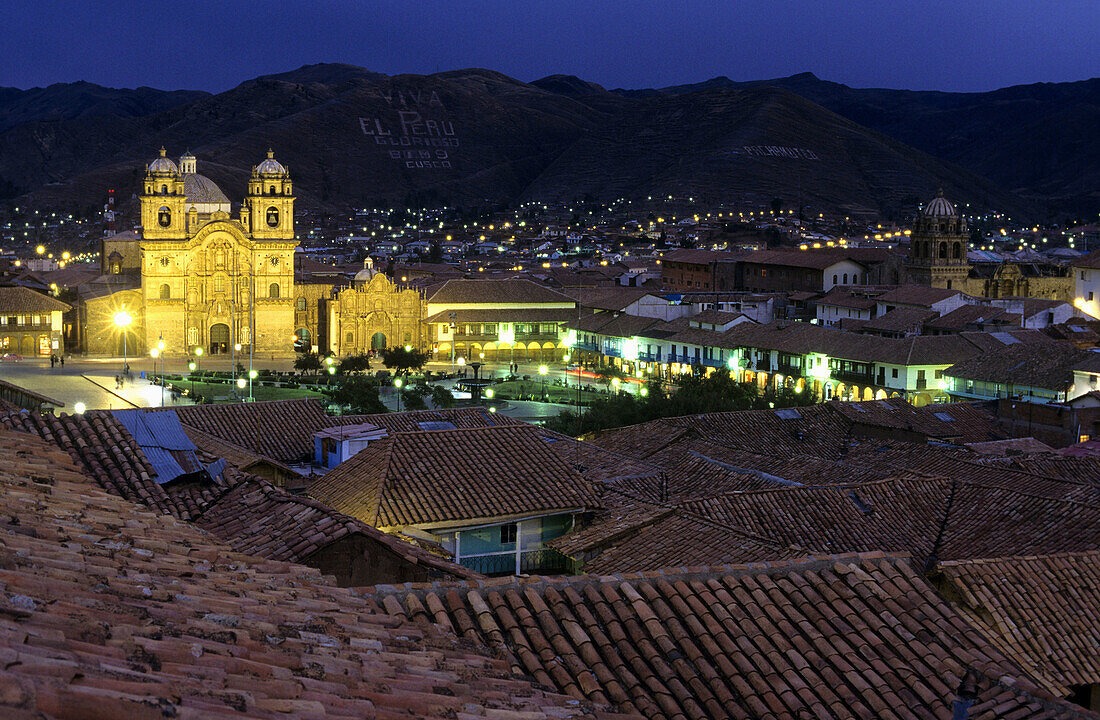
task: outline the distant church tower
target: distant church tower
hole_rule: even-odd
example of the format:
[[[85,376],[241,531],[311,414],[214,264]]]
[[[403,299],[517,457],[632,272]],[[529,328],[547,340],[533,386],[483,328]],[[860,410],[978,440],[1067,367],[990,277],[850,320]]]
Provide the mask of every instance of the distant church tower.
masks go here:
[[[965,221],[957,212],[954,206],[945,198],[941,189],[938,194],[916,217],[910,238],[910,249],[906,264],[909,281],[921,285],[966,291],[970,267],[967,257],[969,235]]]

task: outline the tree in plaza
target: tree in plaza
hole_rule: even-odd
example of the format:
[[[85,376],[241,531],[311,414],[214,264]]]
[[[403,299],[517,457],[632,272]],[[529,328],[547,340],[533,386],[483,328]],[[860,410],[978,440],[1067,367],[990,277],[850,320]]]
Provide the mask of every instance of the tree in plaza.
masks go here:
[[[754,383],[738,383],[726,369],[719,369],[707,376],[690,374],[677,378],[678,388],[672,392],[665,392],[657,381],[645,385],[645,393],[632,394],[623,392],[594,402],[585,413],[580,414],[567,410],[546,423],[547,427],[560,432],[577,435],[600,430],[645,422],[659,418],[718,412],[803,406],[813,403],[812,397],[788,387],[760,391]]]
[[[614,365],[608,364],[598,368],[595,373],[600,382],[608,389],[615,379],[623,380],[626,376],[620,368]]]
[[[412,348],[407,350],[403,347],[389,347],[381,350],[382,361],[384,365],[394,371],[397,376],[407,375],[414,371],[419,370],[428,361],[428,353]]]
[[[323,365],[321,357],[317,353],[309,352],[299,354],[294,363],[294,368],[302,372],[318,372],[322,369]]]
[[[337,368],[337,372],[342,375],[357,372],[368,371],[371,369],[369,356],[363,352],[358,354],[348,356],[339,361]]]
[[[346,406],[354,413],[370,414],[387,412],[388,408],[381,401],[377,385],[373,379],[362,375],[343,375],[330,392],[330,397],[333,402],[339,405]]]
[[[406,410],[422,410],[427,409],[426,397],[432,396],[432,390],[425,384],[420,383],[407,386],[401,390],[401,399]]]
[[[431,389],[431,399],[432,403],[435,408],[452,408],[455,403],[455,399],[453,393],[446,388],[440,385],[433,385]]]

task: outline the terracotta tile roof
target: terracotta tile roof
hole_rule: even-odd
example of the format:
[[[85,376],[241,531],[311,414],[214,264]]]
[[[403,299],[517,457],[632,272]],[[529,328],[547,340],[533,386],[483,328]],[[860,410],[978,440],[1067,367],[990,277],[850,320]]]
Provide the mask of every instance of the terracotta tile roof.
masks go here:
[[[836,401],[828,405],[854,424],[878,428],[916,432],[928,438],[961,443],[981,442],[1008,438],[1009,434],[1002,429],[997,417],[973,403],[959,403],[937,404],[916,407],[901,397],[881,400],[852,403]]]
[[[828,460],[805,454],[790,455],[748,451],[699,441],[676,444],[650,456],[648,460],[658,466],[671,467],[682,461],[685,456],[696,456],[707,459],[710,463],[720,463],[737,472],[747,472],[772,476],[767,485],[761,485],[758,489],[776,488],[785,485],[810,485],[847,484],[880,480],[892,474],[888,468],[861,467],[837,460]]]
[[[0,287],[0,314],[44,314],[56,311],[65,312],[70,310],[71,306],[61,301],[22,286]]]
[[[564,322],[576,318],[576,311],[570,308],[552,309],[533,309],[519,307],[504,309],[460,309],[452,311],[441,311],[425,319],[424,323],[467,323],[471,322],[484,323],[515,322]]]
[[[239,552],[275,560],[282,560],[312,565],[317,554],[333,545],[357,535],[366,539],[366,563],[373,566],[383,565],[378,554],[393,553],[401,562],[391,563],[397,569],[391,574],[374,575],[375,581],[394,582],[425,580],[435,577],[479,577],[476,573],[395,536],[389,535],[307,497],[290,494],[258,478],[245,476],[195,521],[198,526],[214,534]]]
[[[683,569],[607,577],[585,576],[565,579],[491,580],[465,586],[438,585],[373,589],[372,596],[400,620],[415,620],[425,628],[446,627],[469,640],[494,648],[517,673],[555,690],[652,718],[881,718],[950,718],[960,685],[967,676],[976,685],[977,701],[970,709],[972,718],[1068,718],[1086,711],[1050,697],[943,600],[905,558],[877,554],[836,556],[766,564]]]
[[[320,402],[314,399],[298,399],[244,403],[230,403],[181,406],[174,408],[182,423],[256,453],[273,458],[285,463],[295,463],[310,459],[314,453],[313,433],[325,427],[339,423],[325,413]],[[148,409],[150,413],[160,409]]]
[[[769,265],[824,270],[840,262],[847,260],[846,253],[842,254],[793,250],[759,250],[751,253],[741,259],[742,264]],[[851,262],[863,265],[868,264],[860,260],[851,259]]]
[[[633,287],[586,287],[584,288],[563,288],[561,292],[576,300],[581,307],[615,311],[624,309],[652,292],[647,289]]]
[[[973,451],[982,455],[999,456],[1039,453],[1053,453],[1055,449],[1030,436],[1024,438],[1011,438],[1002,440],[966,443],[967,447]]]
[[[918,560],[933,557],[943,560],[1100,549],[1100,506],[1044,497],[1000,487],[943,478],[907,477],[855,485],[794,488],[730,494],[684,503],[683,509],[785,545],[796,545],[816,552],[852,552],[878,550],[909,553]]]
[[[1035,387],[1062,391],[1073,383],[1073,370],[1076,365],[1089,358],[1092,354],[1069,343],[1051,343],[1038,346],[1023,344],[1014,344],[961,361],[946,369],[944,374],[960,379]]]
[[[1100,684],[1100,624],[1096,615],[1100,604],[1100,551],[940,563],[933,580],[961,615],[983,632],[1000,651],[1038,680],[1039,685],[1057,697],[1070,695],[1072,685]]]
[[[874,298],[870,298],[864,295],[856,295],[842,290],[840,291],[832,291],[817,300],[815,304],[838,307],[864,309],[871,309],[877,306]]]
[[[39,436],[52,445],[66,451],[103,489],[124,499],[143,504],[158,513],[170,514],[184,520],[192,519],[208,502],[214,501],[224,487],[224,480],[219,477],[211,483],[181,483],[167,486],[156,483],[156,473],[129,432],[109,411],[91,411],[82,415],[45,415],[33,413],[18,413],[0,419],[0,425]]]
[[[899,307],[871,320],[863,326],[863,330],[867,331],[904,333],[909,332],[920,332],[922,325],[932,319],[937,317],[937,312],[918,308]]]
[[[65,403],[54,399],[29,389],[2,379],[0,379],[0,394],[4,394],[4,391],[13,396],[23,396],[31,401],[40,405],[49,405],[57,408],[64,407]],[[17,411],[22,410],[19,406],[12,403],[6,403],[10,406],[6,409]]]
[[[579,441],[569,436],[545,429],[540,429],[539,434],[550,442],[550,446],[562,462],[571,467],[591,482],[601,482],[620,477],[651,474],[657,471],[655,466],[620,453],[586,442]]]
[[[959,291],[914,284],[905,284],[878,296],[876,300],[888,304],[893,303],[929,307],[933,304],[964,293]]]
[[[218,453],[225,443],[203,445],[205,463],[222,457],[234,465],[208,483],[184,482],[163,485],[155,482],[154,471],[130,434],[110,412],[92,411],[80,416],[18,413],[0,424],[39,436],[52,445],[68,452],[85,474],[110,493],[180,519],[199,523],[239,551],[306,563],[317,550],[341,539],[351,530],[370,538],[377,552],[391,552],[427,569],[426,574],[446,573],[460,578],[468,574],[467,570],[376,529],[309,500],[293,496],[259,479],[235,469],[248,466],[254,458],[244,449],[225,455]],[[270,536],[271,529],[282,524],[279,535]]]
[[[451,304],[474,303],[484,304],[503,303],[574,303],[573,299],[561,293],[529,280],[521,279],[480,280],[460,279],[451,279],[442,284],[429,298],[427,302],[431,304]]]
[[[247,451],[285,463],[307,462],[315,455],[314,433],[329,427],[370,422],[391,432],[420,429],[419,423],[427,421],[447,421],[459,427],[473,427],[519,423],[507,417],[493,417],[477,408],[469,408],[360,415],[331,416],[326,414],[319,400],[313,399],[297,399],[259,402],[182,406],[175,408],[183,424],[221,439]],[[160,411],[150,407],[149,412]]]
[[[732,262],[744,257],[744,253],[716,251],[688,248],[677,248],[667,253],[662,256],[662,263],[677,262],[707,265],[713,263]]]
[[[993,306],[973,305],[964,305],[937,318],[928,320],[926,324],[928,328],[942,330],[964,330],[976,325],[988,323],[1006,323],[1009,314],[1002,308]]]
[[[453,523],[486,518],[593,507],[598,504],[590,485],[575,469],[569,467],[534,426],[510,426],[399,433],[371,444],[309,487],[309,495],[342,512],[380,528],[442,522]]]
[[[235,553],[208,534],[104,492],[85,479],[71,459],[36,437],[0,430],[0,585],[0,714],[6,718],[207,718],[497,718],[611,717],[590,703],[554,693],[514,675],[508,662],[442,628],[415,625],[380,611],[373,600],[331,585],[315,569]]]

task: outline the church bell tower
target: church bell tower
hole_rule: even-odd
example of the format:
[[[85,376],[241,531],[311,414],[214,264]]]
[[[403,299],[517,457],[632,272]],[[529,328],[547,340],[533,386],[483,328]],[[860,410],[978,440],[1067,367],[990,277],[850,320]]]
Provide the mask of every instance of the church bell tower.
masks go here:
[[[954,205],[945,198],[941,189],[938,194],[917,216],[911,233],[909,254],[906,263],[906,268],[910,282],[926,286],[965,291],[970,269],[968,258],[968,245],[969,237],[965,220],[958,213]]]
[[[143,191],[140,197],[142,235],[144,239],[182,239],[186,237],[185,196],[184,181],[175,162],[167,157],[166,150],[162,146],[159,156],[147,166],[147,171],[143,183]]]
[[[256,239],[294,239],[293,205],[295,199],[292,192],[292,184],[288,170],[274,158],[274,152],[269,149],[265,160],[253,168],[249,184],[249,191],[245,203],[249,210],[248,215],[251,234]]]

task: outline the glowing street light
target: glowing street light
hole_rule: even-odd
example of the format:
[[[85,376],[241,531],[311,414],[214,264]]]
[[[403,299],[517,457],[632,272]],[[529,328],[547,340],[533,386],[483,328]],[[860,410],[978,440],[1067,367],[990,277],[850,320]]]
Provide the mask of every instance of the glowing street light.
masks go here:
[[[398,409],[398,412],[401,412],[401,389],[403,382],[400,377],[395,379],[393,384],[396,389]]]
[[[46,248],[42,245],[38,245],[35,250],[35,251],[38,255],[42,255],[46,253]]]
[[[87,408],[85,402],[77,402],[74,406],[74,412],[79,415],[84,414]]]
[[[247,386],[247,380],[243,377],[237,379],[236,383],[238,388],[243,389]]]
[[[543,388],[542,397],[544,402],[546,399],[546,377],[548,373],[549,368],[545,365],[540,365],[538,369],[538,373],[544,379],[542,380]]]

